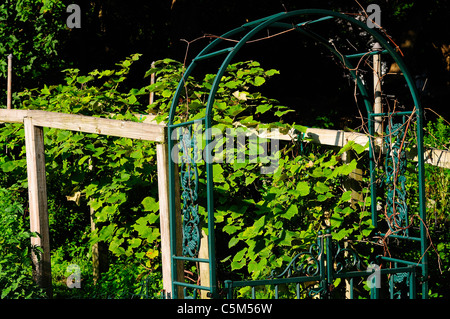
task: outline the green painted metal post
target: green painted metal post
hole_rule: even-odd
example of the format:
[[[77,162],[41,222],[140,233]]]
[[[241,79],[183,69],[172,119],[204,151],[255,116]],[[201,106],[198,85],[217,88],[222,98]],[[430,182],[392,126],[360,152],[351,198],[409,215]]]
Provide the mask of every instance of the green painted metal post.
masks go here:
[[[207,202],[208,224],[209,255],[210,275],[210,293],[212,298],[218,298],[217,291],[216,269],[215,250],[215,231],[214,227],[215,223],[214,212],[213,189],[214,191],[213,182],[213,167],[212,156],[210,152],[206,152],[206,158],[204,159],[206,163],[207,181]],[[205,118],[206,144],[206,149],[207,149],[212,140],[211,123],[211,117],[207,116]]]
[[[349,282],[350,284],[350,294],[349,299],[354,299],[354,278],[350,278]]]
[[[225,280],[224,283],[225,287],[226,297],[228,299],[233,299],[233,290],[232,281],[230,280]]]
[[[375,228],[378,228],[377,222],[378,218],[377,207],[377,191],[376,182],[377,178],[376,173],[375,153],[375,149],[374,129],[374,124],[369,112],[368,121],[368,127],[370,139],[369,140],[369,158],[370,180],[371,204],[371,213],[372,223]]]
[[[171,157],[172,157],[173,142],[172,139],[172,129],[169,124],[168,129],[168,150],[169,162],[168,166],[169,176],[169,192],[170,214],[170,241],[171,257],[176,256],[176,237],[175,216],[176,212],[175,201],[175,181],[174,162]],[[176,298],[178,295],[177,291],[177,287],[174,282],[178,281],[177,274],[177,263],[178,261],[171,258],[172,286],[172,298]]]
[[[412,266],[412,270],[409,274],[408,278],[409,282],[409,286],[410,290],[409,291],[409,298],[412,299],[416,299],[416,267]]]
[[[394,297],[394,276],[390,276],[389,281],[389,289],[390,299],[393,299]]]
[[[420,224],[421,249],[422,277],[422,299],[428,299],[428,267],[427,244],[427,231],[425,223],[426,219],[426,208],[425,185],[425,173],[424,160],[423,156],[418,156],[418,165],[419,173],[418,171],[419,187],[419,194]],[[421,107],[417,110],[417,132],[418,154],[424,154],[423,137],[423,111]],[[420,103],[417,99],[416,103]]]
[[[319,247],[319,256],[318,260],[319,272],[319,277],[321,278],[320,285],[322,289],[326,289],[326,280],[325,275],[326,277],[325,270],[326,272],[325,265],[325,244],[324,237],[322,231],[319,231],[318,234],[317,243]]]
[[[333,280],[333,253],[331,237],[331,230],[332,229],[328,228],[325,230],[326,252],[326,266],[327,270],[326,279],[326,283],[325,287],[326,289],[326,293],[325,295],[327,299],[331,299],[331,295]]]

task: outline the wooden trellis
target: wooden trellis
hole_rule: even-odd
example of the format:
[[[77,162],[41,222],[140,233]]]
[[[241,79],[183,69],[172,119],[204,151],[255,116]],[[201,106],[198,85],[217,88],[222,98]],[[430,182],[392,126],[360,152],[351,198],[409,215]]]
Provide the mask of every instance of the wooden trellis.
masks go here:
[[[170,252],[169,230],[167,168],[168,158],[166,139],[166,127],[155,122],[150,119],[141,123],[109,119],[36,110],[10,110],[0,109],[0,122],[24,123],[29,197],[30,231],[39,233],[40,237],[31,238],[32,245],[39,246],[44,250],[40,259],[33,255],[34,273],[34,280],[51,294],[51,268],[48,211],[47,204],[46,176],[45,171],[44,127],[69,130],[73,131],[152,141],[158,143],[156,147],[157,157],[158,185],[160,209],[160,225],[163,265],[163,273],[164,289],[169,292],[171,288],[170,280],[171,276],[170,262],[168,252]]]
[[[35,270],[34,275],[36,282],[51,292],[51,267],[48,218],[43,127],[69,130],[87,133],[91,133],[152,141],[156,143],[160,222],[162,254],[163,287],[166,293],[170,294],[172,290],[171,275],[169,219],[168,184],[168,152],[166,140],[167,129],[165,124],[157,124],[150,115],[142,123],[85,116],[35,110],[14,110],[0,109],[0,122],[24,123],[29,194],[30,230],[39,233],[40,237],[31,238],[32,245],[40,246],[44,251],[40,259],[33,255],[33,261]],[[308,128],[305,136],[310,138],[313,143],[331,146],[342,147],[351,141],[363,146],[367,144],[368,138],[365,134],[335,130]],[[450,152],[442,150],[425,150],[425,163],[450,169]],[[294,134],[279,134],[275,137],[280,140],[292,140]],[[406,154],[411,159],[417,158],[417,154]],[[249,129],[248,134],[259,134]],[[183,269],[178,269],[178,273],[183,274]],[[260,137],[275,138],[273,136],[262,136]]]

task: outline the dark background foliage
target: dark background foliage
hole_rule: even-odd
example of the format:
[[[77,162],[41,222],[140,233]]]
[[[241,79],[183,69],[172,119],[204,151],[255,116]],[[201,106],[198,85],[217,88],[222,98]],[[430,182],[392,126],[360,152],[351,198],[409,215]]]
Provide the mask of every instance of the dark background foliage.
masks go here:
[[[186,56],[187,43],[205,34],[219,35],[246,22],[282,11],[310,8],[320,8],[352,13],[360,12],[372,2],[382,7],[381,24],[404,52],[404,58],[413,75],[427,81],[423,96],[425,105],[445,116],[450,112],[446,106],[450,83],[450,69],[449,52],[442,52],[449,44],[450,27],[448,21],[450,17],[450,6],[447,1],[425,0],[390,1],[386,0],[372,1],[331,0],[327,1],[261,0],[220,0],[216,1],[200,0],[174,0],[154,1],[134,0],[128,1],[110,0],[46,1],[15,1],[7,0],[0,8],[1,19],[0,74],[6,75],[6,57],[10,52],[15,55],[14,91],[19,91],[26,87],[36,87],[40,84],[57,82],[62,79],[61,68],[75,67],[86,73],[94,69],[111,69],[115,63],[134,53],[143,53],[138,65],[129,77],[128,84],[132,85],[143,80],[143,73],[153,61],[169,57],[182,62]],[[299,37],[289,36],[281,39],[277,45],[258,45],[242,54],[260,61],[255,56],[264,56],[265,67],[279,69],[287,80],[293,77],[298,81],[280,81],[272,84],[271,93],[283,104],[299,109],[308,92],[322,112],[339,110],[333,121],[335,126],[341,126],[350,102],[348,95],[338,91],[337,87],[342,87],[342,72],[333,72],[333,63],[323,58],[317,60],[315,51]],[[81,6],[81,29],[69,29],[64,25],[68,14],[65,9],[73,1]],[[211,40],[204,39],[189,45],[188,62]],[[323,95],[324,89],[329,91],[325,98],[317,99]],[[306,85],[304,92],[299,94],[298,88]]]

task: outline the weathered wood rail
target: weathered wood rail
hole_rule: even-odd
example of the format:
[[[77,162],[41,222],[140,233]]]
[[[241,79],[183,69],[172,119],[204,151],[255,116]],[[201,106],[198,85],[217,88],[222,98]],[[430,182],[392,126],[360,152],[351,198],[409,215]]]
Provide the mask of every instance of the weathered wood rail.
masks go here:
[[[168,163],[165,125],[161,125],[151,120],[140,123],[136,122],[101,118],[36,110],[14,110],[0,109],[0,122],[15,123],[24,123],[25,136],[29,200],[30,230],[39,233],[41,237],[32,237],[32,245],[40,246],[44,251],[40,259],[33,255],[34,275],[35,281],[51,295],[51,265],[46,183],[44,137],[43,128],[45,127],[120,137],[145,140],[156,142],[158,180],[160,209],[160,224],[161,242],[163,253],[163,273],[164,289],[171,291],[171,269],[167,259],[170,253],[168,187],[167,167]]]
[[[369,137],[365,134],[356,132],[349,132],[341,130],[334,130],[315,128],[307,128],[304,138],[308,138],[316,144],[339,147],[344,147],[348,142],[352,141],[359,145],[366,146],[369,141]],[[424,152],[424,158],[425,164],[429,164],[435,166],[450,169],[450,151],[437,149],[429,149]],[[261,137],[290,141],[297,136],[293,131],[286,134],[259,134],[253,129],[253,133]],[[407,158],[414,161],[417,161],[417,151],[406,152]],[[378,145],[381,145],[382,141],[381,136],[375,140]],[[252,130],[250,129],[248,134],[251,134]]]
[[[0,122],[13,123],[23,123],[25,131],[30,220],[30,227],[31,231],[40,233],[40,237],[32,237],[32,244],[42,247],[43,253],[40,259],[32,255],[35,268],[34,275],[37,282],[51,293],[51,267],[49,237],[49,230],[46,186],[44,137],[43,128],[45,127],[120,137],[145,140],[156,142],[158,183],[160,212],[160,226],[162,254],[163,287],[166,293],[171,293],[172,287],[171,282],[169,216],[168,183],[168,157],[166,125],[162,124],[157,124],[152,116],[148,116],[143,122],[135,122],[36,110],[30,110],[0,109]],[[351,141],[361,145],[367,145],[369,139],[367,135],[353,132],[312,128],[308,128],[305,135],[314,143],[331,146],[342,147]],[[425,152],[425,163],[450,169],[450,151],[432,149]],[[272,135],[264,133],[259,134],[256,130],[249,130],[248,134],[256,134],[260,137],[283,140],[292,140],[293,134],[278,134]],[[412,160],[417,159],[417,154],[411,153],[406,155]]]
[[[165,125],[154,122],[145,122],[143,123],[95,117],[80,115],[60,113],[37,110],[10,110],[0,109],[0,122],[23,123],[25,118],[32,119],[33,126],[40,127],[45,127],[97,134],[145,140],[157,142],[165,142]]]

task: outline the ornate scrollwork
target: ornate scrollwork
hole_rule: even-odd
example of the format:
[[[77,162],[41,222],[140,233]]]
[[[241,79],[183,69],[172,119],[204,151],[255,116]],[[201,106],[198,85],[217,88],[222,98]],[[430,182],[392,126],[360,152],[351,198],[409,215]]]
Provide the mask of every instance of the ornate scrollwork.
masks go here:
[[[198,197],[198,171],[197,164],[198,156],[197,145],[191,129],[183,128],[180,133],[181,157],[181,166],[180,171],[181,187],[183,226],[183,239],[182,243],[183,251],[183,255],[193,257],[198,255],[200,244],[200,230],[199,226],[200,220],[197,201]]]
[[[322,255],[323,251],[323,244],[319,239],[318,242],[314,243],[310,246],[309,251],[301,252],[294,256],[290,263],[286,267],[280,274],[276,275],[274,270],[269,277],[269,279],[280,278],[287,278],[297,276],[314,276],[319,274],[320,268],[319,261]]]
[[[408,277],[409,273],[403,272],[405,273],[401,273],[393,274],[393,279],[394,283],[400,283],[404,281]]]
[[[340,273],[344,271],[357,270],[361,270],[361,261],[358,254],[351,248],[347,247],[342,249],[338,243],[334,243],[334,248],[333,250],[334,254],[333,259],[334,263],[335,273]]]
[[[392,232],[397,232],[404,231],[407,235],[408,217],[408,209],[406,201],[406,191],[405,186],[406,178],[404,175],[406,167],[406,153],[404,149],[405,135],[405,124],[395,123],[397,124],[390,124],[386,129],[385,145],[387,153],[385,166],[386,172],[385,184],[387,188],[386,207],[386,217],[390,228]]]

